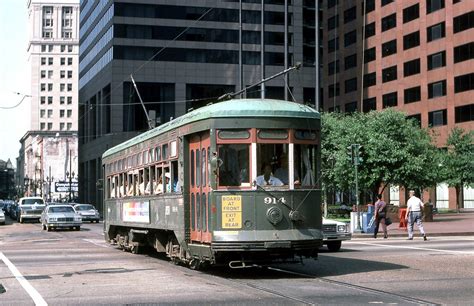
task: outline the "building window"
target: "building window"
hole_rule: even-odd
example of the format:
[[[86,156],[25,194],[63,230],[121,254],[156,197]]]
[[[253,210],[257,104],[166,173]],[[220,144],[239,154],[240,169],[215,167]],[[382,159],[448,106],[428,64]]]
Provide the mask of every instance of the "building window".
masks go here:
[[[45,113],[47,112],[43,109],[41,109],[40,112],[40,118],[45,118]]]
[[[45,96],[41,96],[40,99],[40,104],[45,104],[46,102],[46,97]]]
[[[65,65],[66,59],[63,57],[61,57],[60,60],[60,65]]]
[[[363,0],[361,3],[361,14],[364,15],[364,4],[365,2],[366,6],[365,12],[368,13],[375,10],[375,0]]]
[[[397,51],[397,42],[395,38],[394,40],[392,40],[382,44],[382,57],[385,57],[396,53]]]
[[[60,125],[60,130],[64,130],[65,128],[65,123],[61,122]]]
[[[348,23],[356,19],[357,9],[356,11],[356,6],[352,6],[354,7],[348,9],[344,11],[344,24]]]
[[[66,48],[66,46],[65,45],[61,45],[60,50],[62,51],[60,52],[65,52]]]
[[[60,112],[60,118],[64,118],[65,114],[65,110],[63,109],[61,109]]]
[[[428,70],[432,70],[438,68],[446,66],[446,52],[444,51],[427,56],[428,66]]]
[[[397,98],[398,100],[397,92],[393,92],[391,93],[385,94],[382,96],[383,102],[383,108],[392,107],[398,106],[397,105]]]
[[[404,90],[404,103],[407,104],[419,101],[421,100],[421,88],[422,87],[419,86],[410,88]]]
[[[66,72],[63,70],[61,70],[60,73],[60,77],[61,79],[65,78]]]
[[[65,85],[66,84],[62,83],[60,85],[60,92],[64,92],[65,90]]]
[[[357,78],[351,78],[353,79],[346,80],[345,83],[345,93],[347,93],[352,92],[357,90]]]
[[[396,27],[396,13],[394,13],[390,15],[383,18],[382,19],[381,28],[382,32],[386,31],[392,28]]]
[[[336,85],[333,84],[328,87],[328,97],[331,98],[335,96],[339,96],[340,94],[340,92],[339,83],[334,84]]]
[[[455,77],[454,82],[455,80],[455,93],[467,91],[472,90],[474,89],[474,73],[470,73],[470,74],[463,75]]]
[[[53,45],[48,45],[48,52],[52,52],[53,50]]]
[[[373,47],[364,51],[364,63],[367,63],[375,60],[376,58],[376,47]]]
[[[372,72],[374,73],[369,73],[364,75],[364,81],[363,79],[364,88],[370,87],[376,85],[376,72]]]
[[[48,92],[53,91],[53,84],[48,84]]]
[[[53,57],[49,57],[48,60],[48,65],[53,65],[54,61],[54,58]]]
[[[392,81],[397,79],[397,67],[396,65],[383,69],[382,72],[382,81],[383,83]]]
[[[353,68],[357,66],[357,54],[355,54],[345,57],[344,62],[344,69],[347,70]]]
[[[469,104],[471,105],[467,105],[456,107],[455,108],[455,123],[459,123],[473,121],[474,119],[474,104]]]
[[[46,71],[45,70],[41,70],[40,74],[40,78],[43,78],[41,79],[46,78]]]
[[[67,97],[67,103],[68,105],[72,104],[72,97]]]
[[[68,70],[70,71],[67,71],[67,78],[70,79],[72,78],[72,71]]]
[[[454,33],[457,33],[474,27],[474,11],[470,11],[470,12],[464,14],[456,17],[453,20],[453,29]]]
[[[41,45],[41,52],[45,52],[48,50],[46,48],[48,47],[45,45]]]
[[[363,100],[363,112],[365,113],[369,112],[373,110],[376,110],[376,97],[371,97],[373,98],[368,98]]]
[[[429,99],[438,97],[445,96],[446,94],[446,80],[441,80],[443,81],[439,81],[428,84],[428,97]]]
[[[46,57],[41,57],[41,65],[46,65],[46,61],[47,61]]]
[[[381,0],[381,6],[384,6],[390,3],[394,2],[394,0]]]
[[[72,65],[73,59],[70,57],[68,57],[67,61],[67,65]]]
[[[52,118],[53,116],[53,110],[49,109],[48,112],[48,118]]]
[[[337,61],[330,62],[328,65],[328,75],[332,75],[339,72],[339,60],[335,60]]]
[[[53,70],[48,70],[48,79],[51,79],[53,76]]]
[[[474,42],[471,42],[460,46],[454,47],[454,63],[462,62],[468,60],[469,60],[474,58]]]
[[[404,77],[420,73],[420,59],[416,59],[404,63]]]
[[[357,111],[357,101],[352,101],[354,102],[346,103],[345,106],[345,112],[348,113],[352,113]]]
[[[426,3],[427,3],[426,12],[428,14],[432,13],[433,12],[444,8],[445,6],[445,0],[427,0]]]
[[[333,52],[339,49],[339,44],[338,37],[335,38],[328,41],[328,53],[329,53]]]
[[[40,86],[40,91],[44,92],[45,90],[46,92],[46,84],[45,83],[41,83]]]
[[[48,123],[47,126],[48,126],[48,130],[52,130],[53,128],[53,123]]]
[[[373,22],[365,26],[365,38],[368,38],[375,35],[376,33],[376,29],[375,22]]]
[[[73,50],[73,46],[72,45],[68,45],[67,48],[67,50],[70,54]]]
[[[67,116],[69,119],[72,115],[72,110],[67,110]]]
[[[420,45],[420,38],[419,31],[417,31],[412,33],[411,33],[404,36],[403,40],[404,50],[406,50]]]
[[[428,42],[445,37],[445,22],[441,22],[443,23],[436,24],[427,28],[427,40]]]
[[[328,9],[333,7],[339,4],[339,0],[328,0],[327,3],[327,7]]]
[[[355,43],[356,43],[357,39],[357,32],[358,31],[354,30],[350,32],[349,32],[344,35],[344,46],[346,47],[351,45]]]
[[[53,34],[52,30],[43,30],[42,34],[42,38],[51,38],[53,37],[52,32]]]
[[[72,91],[72,85],[73,84],[69,83],[67,85],[67,91],[70,92]]]
[[[421,127],[421,114],[413,114],[415,115],[406,116],[407,121],[408,120],[410,120],[414,121],[415,124],[419,127]]]
[[[41,123],[40,124],[40,128],[41,130],[45,130],[45,123],[43,122]]]
[[[335,15],[335,16],[329,18],[327,22],[327,27],[329,31],[338,27],[339,25],[339,15]]]
[[[71,130],[72,128],[72,123],[67,123],[67,130]]]
[[[406,23],[416,19],[419,18],[419,5],[418,3],[404,9],[403,10],[403,23]]]
[[[52,105],[53,103],[53,97],[52,96],[48,96],[48,105]]]
[[[431,112],[428,113],[428,122],[430,127],[440,126],[448,124],[447,123],[447,113],[446,109],[442,110],[439,110]]]
[[[72,38],[72,31],[68,30],[64,30],[63,32],[62,30],[62,38],[68,39]]]
[[[460,2],[463,0],[453,0],[453,4],[455,4]]]
[[[65,98],[66,97],[62,96],[60,98],[60,105],[64,105],[65,103]]]

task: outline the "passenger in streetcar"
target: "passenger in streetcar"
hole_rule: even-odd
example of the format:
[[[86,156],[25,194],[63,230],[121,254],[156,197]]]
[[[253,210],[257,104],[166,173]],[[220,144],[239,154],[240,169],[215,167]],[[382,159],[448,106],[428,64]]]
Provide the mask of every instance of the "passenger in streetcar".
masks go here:
[[[275,172],[274,176],[281,180],[283,184],[287,185],[289,182],[289,177],[288,179],[289,173],[289,169],[288,158],[286,154],[282,154],[280,157],[280,161],[279,168],[276,169]],[[300,184],[298,171],[296,168],[294,171],[294,175],[295,181],[294,179],[294,184]]]
[[[272,173],[272,168],[270,164],[266,162],[263,166],[263,171],[264,173],[256,178],[256,184],[260,186],[283,186],[283,182],[279,179],[278,178],[273,176]]]

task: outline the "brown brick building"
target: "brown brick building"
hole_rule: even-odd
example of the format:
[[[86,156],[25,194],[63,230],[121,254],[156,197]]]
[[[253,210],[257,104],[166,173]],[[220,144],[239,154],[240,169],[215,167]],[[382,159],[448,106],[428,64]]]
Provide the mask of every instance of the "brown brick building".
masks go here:
[[[438,134],[437,145],[443,147],[451,129],[455,126],[468,130],[474,129],[474,1],[469,0],[324,0],[322,4],[322,24],[323,30],[322,108],[326,111],[337,111],[346,112],[380,110],[389,107],[395,107],[405,111],[408,117],[416,118],[424,128],[430,127]],[[425,200],[429,199],[440,208],[455,208],[455,193],[442,183],[434,190],[424,196]],[[467,188],[464,192],[464,208],[474,208],[474,191]],[[391,202],[405,203],[405,193],[393,188],[389,196]]]

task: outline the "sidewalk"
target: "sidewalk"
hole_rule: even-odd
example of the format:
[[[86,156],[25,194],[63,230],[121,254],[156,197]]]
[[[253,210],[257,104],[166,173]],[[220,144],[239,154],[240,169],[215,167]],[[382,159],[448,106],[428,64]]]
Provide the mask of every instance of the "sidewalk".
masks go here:
[[[433,215],[433,222],[423,222],[423,226],[428,237],[433,236],[474,236],[474,213],[470,212],[465,212],[463,213],[437,214]],[[404,237],[408,235],[406,228],[399,228],[399,223],[394,223],[388,226],[388,237]],[[365,233],[357,234],[353,233],[352,238],[372,238],[374,233]],[[421,235],[417,228],[416,223],[414,226],[414,233],[415,237]],[[384,237],[380,227],[378,237]]]

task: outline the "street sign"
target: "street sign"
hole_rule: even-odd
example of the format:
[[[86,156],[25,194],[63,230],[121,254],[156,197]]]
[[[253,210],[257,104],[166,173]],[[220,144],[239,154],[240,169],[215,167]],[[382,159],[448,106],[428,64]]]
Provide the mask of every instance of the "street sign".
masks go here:
[[[72,192],[78,192],[78,182],[70,182],[72,183],[61,181],[63,182],[55,182],[55,192],[69,192],[69,187],[71,191]]]

